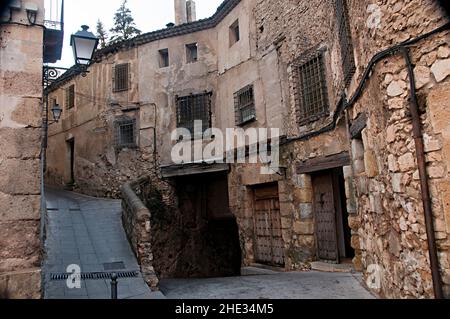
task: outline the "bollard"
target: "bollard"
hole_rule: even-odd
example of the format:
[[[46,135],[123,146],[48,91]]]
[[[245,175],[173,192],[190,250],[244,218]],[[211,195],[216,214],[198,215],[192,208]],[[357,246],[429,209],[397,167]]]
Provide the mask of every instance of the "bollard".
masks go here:
[[[117,282],[118,277],[116,273],[112,273],[111,276],[111,299],[115,300],[119,298],[117,298],[118,286],[118,280]]]

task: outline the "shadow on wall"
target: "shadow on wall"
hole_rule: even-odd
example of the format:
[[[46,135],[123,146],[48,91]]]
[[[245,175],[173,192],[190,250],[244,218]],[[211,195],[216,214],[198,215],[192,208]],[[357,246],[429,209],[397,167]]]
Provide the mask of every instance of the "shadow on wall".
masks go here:
[[[152,248],[154,256],[154,267],[159,278],[201,278],[239,276],[241,267],[241,253],[237,221],[232,216],[228,218],[214,218],[208,210],[215,207],[219,210],[222,205],[213,198],[208,199],[206,190],[216,181],[216,177],[204,179],[199,178],[195,181],[183,179],[175,181],[174,190],[175,199],[171,205],[162,199],[167,197],[157,190],[152,190],[146,197],[146,204],[152,215]],[[223,191],[228,191],[224,187]]]
[[[439,2],[444,9],[447,13],[447,15],[450,19],[450,2],[447,0],[439,0]]]
[[[2,2],[0,2],[0,16],[2,16],[3,12],[8,9],[7,8],[8,6],[11,1],[9,0],[2,0]]]

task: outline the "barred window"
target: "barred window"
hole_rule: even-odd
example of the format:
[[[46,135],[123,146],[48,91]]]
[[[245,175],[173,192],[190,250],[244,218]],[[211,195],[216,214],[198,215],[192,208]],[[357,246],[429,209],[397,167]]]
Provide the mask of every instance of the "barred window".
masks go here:
[[[126,63],[124,64],[120,64],[115,66],[114,69],[114,82],[113,91],[116,92],[127,91],[129,88],[129,65],[130,64]]]
[[[192,43],[194,44],[190,44],[186,45],[186,62],[189,63],[194,63],[198,61],[198,44],[196,43]]]
[[[75,85],[70,85],[66,90],[65,95],[66,109],[71,109],[75,107]]]
[[[294,66],[294,73],[295,83],[297,87],[296,99],[298,106],[299,118],[299,124],[303,125],[316,120],[328,114],[329,108],[325,69],[323,51],[319,51],[301,58],[300,58]]]
[[[344,80],[347,87],[349,85],[356,70],[354,54],[349,21],[348,8],[346,0],[336,0],[336,13],[341,51],[342,64],[343,68]]]
[[[122,118],[115,121],[115,142],[116,148],[133,148],[137,147],[136,140],[136,119]]]
[[[177,114],[177,128],[186,128],[192,133],[190,134],[194,133],[194,121],[201,120],[203,132],[207,129],[211,127],[211,97],[212,93],[204,93],[206,94],[188,95],[190,96],[178,97],[176,98]]]
[[[256,119],[256,115],[254,97],[253,85],[249,85],[240,90],[234,94],[235,107],[236,121],[236,125],[242,125]]]

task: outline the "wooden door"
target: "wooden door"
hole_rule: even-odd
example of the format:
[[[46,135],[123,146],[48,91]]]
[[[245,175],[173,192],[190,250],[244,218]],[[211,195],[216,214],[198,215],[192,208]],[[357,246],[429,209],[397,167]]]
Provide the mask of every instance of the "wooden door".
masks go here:
[[[339,262],[339,258],[336,227],[336,216],[335,201],[333,189],[333,178],[331,174],[325,174],[321,175],[313,176],[314,200],[313,204],[316,229],[316,236],[318,255],[319,259],[326,261]]]
[[[284,243],[282,238],[280,209],[279,198],[278,185],[270,185],[272,186],[259,187],[254,189],[254,211],[255,233],[255,258],[257,262],[282,266],[284,265]]]

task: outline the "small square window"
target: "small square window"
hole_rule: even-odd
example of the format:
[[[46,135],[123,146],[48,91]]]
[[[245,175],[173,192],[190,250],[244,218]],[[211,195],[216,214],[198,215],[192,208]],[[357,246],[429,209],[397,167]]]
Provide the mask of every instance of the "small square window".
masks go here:
[[[66,109],[71,109],[75,107],[75,85],[70,85],[66,90],[65,95],[66,101]]]
[[[243,125],[256,119],[256,112],[255,107],[254,96],[253,85],[250,85],[240,90],[234,94],[235,107],[236,119],[236,125]]]
[[[124,64],[120,64],[114,67],[114,92],[128,91],[129,87],[129,65],[130,64],[126,63]]]
[[[240,33],[239,24],[239,20],[236,20],[230,27],[230,47],[240,40]]]
[[[326,115],[329,114],[329,109],[327,85],[323,53],[322,51],[318,51],[300,58],[294,66],[294,74],[296,89],[296,100],[298,108],[299,116],[298,120],[300,125],[304,125],[317,120]]]
[[[159,50],[159,64],[160,68],[164,68],[169,66],[169,53],[168,49],[161,49],[163,50]]]
[[[176,97],[177,115],[177,128],[184,128],[188,129],[192,133],[194,133],[194,125],[195,121],[202,121],[203,127],[203,131],[211,127],[211,93],[207,93],[203,94],[199,94],[180,97]]]
[[[198,61],[198,44],[196,43],[192,43],[194,44],[190,44],[186,45],[186,59],[187,63],[194,63]]]
[[[115,122],[115,136],[116,140],[115,143],[117,148],[136,148],[136,119],[123,118],[125,119],[120,119]]]

